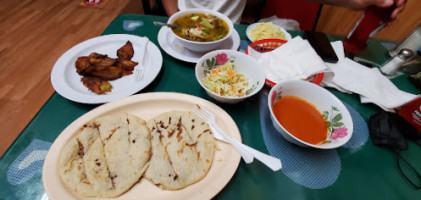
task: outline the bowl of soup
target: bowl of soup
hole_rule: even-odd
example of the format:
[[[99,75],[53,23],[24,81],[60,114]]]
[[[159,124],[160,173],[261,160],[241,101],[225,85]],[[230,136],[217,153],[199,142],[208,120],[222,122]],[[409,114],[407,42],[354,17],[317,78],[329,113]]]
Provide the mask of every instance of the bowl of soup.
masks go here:
[[[192,51],[199,52],[208,52],[217,48],[230,37],[232,32],[234,29],[232,21],[226,16],[216,11],[204,9],[185,9],[174,14],[169,18],[168,23],[177,26],[172,28],[171,28],[170,33],[186,48]]]
[[[327,90],[316,84],[301,80],[288,80],[277,83],[271,90],[268,95],[268,106],[270,111],[270,115],[273,125],[278,132],[288,141],[303,147],[311,147],[321,149],[333,149],[341,146],[347,143],[351,137],[353,132],[353,124],[351,116],[344,104],[337,97]]]

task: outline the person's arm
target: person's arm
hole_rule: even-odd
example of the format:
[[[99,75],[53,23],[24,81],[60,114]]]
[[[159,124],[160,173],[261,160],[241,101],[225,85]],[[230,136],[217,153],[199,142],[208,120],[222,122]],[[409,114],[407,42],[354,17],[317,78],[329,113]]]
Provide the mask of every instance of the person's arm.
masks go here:
[[[178,1],[176,0],[161,0],[162,4],[167,15],[168,16],[170,16],[179,11],[178,6]]]
[[[392,5],[393,4],[393,0],[308,0],[312,2],[327,4],[344,7],[354,10],[362,10],[371,5],[375,5],[381,7],[388,7]]]
[[[395,2],[396,6],[396,9],[392,12],[391,16],[392,18],[396,18],[397,14],[403,10],[405,6],[406,2],[406,0],[307,0],[313,2],[326,4],[339,6],[346,7],[353,10],[363,10],[368,7],[372,5],[374,5],[380,7],[387,7],[392,6]]]

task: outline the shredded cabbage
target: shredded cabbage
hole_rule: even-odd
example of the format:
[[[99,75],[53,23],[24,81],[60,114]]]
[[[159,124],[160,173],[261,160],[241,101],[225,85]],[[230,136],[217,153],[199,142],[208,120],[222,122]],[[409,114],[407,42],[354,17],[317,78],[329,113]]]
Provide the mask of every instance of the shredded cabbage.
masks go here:
[[[209,73],[207,73],[205,77],[203,82],[206,88],[213,92],[222,96],[235,97],[241,97],[247,95],[250,91],[250,87],[249,80],[244,74],[237,72],[234,68],[234,62],[228,62],[225,64],[220,66],[216,66],[210,69]]]

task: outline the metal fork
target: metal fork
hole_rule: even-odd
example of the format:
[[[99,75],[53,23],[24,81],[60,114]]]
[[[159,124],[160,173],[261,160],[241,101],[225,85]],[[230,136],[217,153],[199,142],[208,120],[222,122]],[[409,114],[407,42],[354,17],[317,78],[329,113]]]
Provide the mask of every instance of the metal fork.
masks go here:
[[[167,26],[171,28],[177,28],[178,26],[179,25],[165,23],[157,21],[153,21],[154,26],[155,25],[162,26]]]
[[[194,112],[208,123],[212,130],[215,136],[218,134],[226,141],[228,142],[236,148],[241,155],[244,161],[248,164],[253,162],[253,155],[242,147],[240,146],[238,142],[235,142],[235,140],[226,134],[216,123],[216,121],[214,115],[205,110],[198,105],[195,105],[193,109]]]
[[[245,158],[242,153],[242,151],[247,151],[247,155],[251,155],[273,170],[274,171],[276,171],[282,168],[282,165],[280,159],[271,156],[261,152],[241,143],[227,135],[224,131],[220,129],[218,125],[216,123],[214,115],[208,111],[202,108],[198,105],[194,105],[193,111],[207,122],[208,122],[213,131],[214,135],[215,138],[222,141],[231,143],[239,151],[246,163],[251,163],[253,160],[252,158],[251,162],[248,162],[245,160],[250,158]]]

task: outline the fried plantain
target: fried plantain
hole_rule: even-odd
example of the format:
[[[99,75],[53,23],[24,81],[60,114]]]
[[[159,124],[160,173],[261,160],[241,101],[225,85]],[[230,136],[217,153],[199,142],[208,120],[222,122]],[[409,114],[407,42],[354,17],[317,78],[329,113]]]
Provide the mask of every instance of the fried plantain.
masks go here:
[[[116,62],[116,66],[121,68],[126,71],[133,71],[136,65],[137,67],[138,63],[139,62],[135,62],[130,60],[122,59],[118,59],[117,64]]]
[[[99,54],[94,52],[94,53],[89,54],[89,60],[90,64],[94,65],[95,66],[111,66],[115,64],[117,60],[118,59],[111,58],[104,54]]]
[[[86,87],[93,92],[97,94],[104,94],[111,91],[112,87],[112,85],[107,81],[97,77],[82,77],[81,80],[84,86]]]
[[[108,57],[106,54],[101,54],[93,52],[94,53],[90,53],[88,57],[89,59],[90,64],[97,64],[101,62],[101,59]]]
[[[123,59],[129,60],[133,57],[134,53],[134,50],[131,42],[130,41],[126,41],[128,42],[123,46],[117,50],[117,54],[118,58]]]
[[[134,73],[131,71],[127,71],[123,70],[123,76],[130,75]]]
[[[78,57],[78,58],[75,63],[77,73],[81,75],[83,75],[90,72],[93,68],[89,61],[89,58],[85,56],[81,57]]]
[[[124,70],[122,68],[114,66],[96,66],[98,67],[94,67],[94,69],[89,75],[101,78],[105,80],[114,80],[119,78],[123,76],[123,74]]]
[[[111,91],[112,86],[107,80],[114,80],[119,78],[123,76],[133,74],[134,67],[138,65],[138,62],[130,61],[134,54],[134,50],[131,41],[126,41],[128,42],[117,50],[117,54],[118,58],[111,58],[104,54],[100,54],[95,52],[91,53],[87,56],[82,56],[77,59],[75,63],[77,73],[83,76],[81,80],[84,86],[97,94],[104,94]]]

